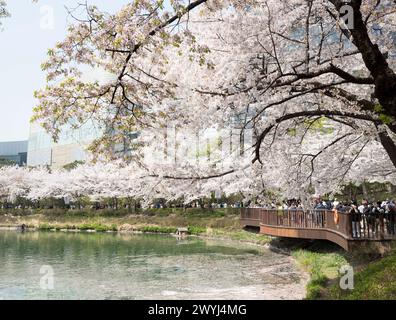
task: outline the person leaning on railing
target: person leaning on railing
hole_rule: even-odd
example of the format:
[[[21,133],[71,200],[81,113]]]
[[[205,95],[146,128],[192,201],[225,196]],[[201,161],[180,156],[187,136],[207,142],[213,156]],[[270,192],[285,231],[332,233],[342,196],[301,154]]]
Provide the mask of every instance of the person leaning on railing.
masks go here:
[[[396,205],[394,201],[388,201],[385,205],[385,217],[386,221],[387,231],[389,235],[394,235],[396,230],[395,229],[396,208]]]
[[[376,216],[374,208],[372,204],[370,203],[369,203],[365,206],[364,213],[364,217],[367,223],[368,230],[372,229],[370,230],[373,232],[374,232],[376,227]]]
[[[327,210],[328,209],[328,205],[327,202],[323,201],[317,203],[314,208],[314,221],[316,225],[322,227],[324,226],[324,222],[322,212],[323,210]]]
[[[373,234],[377,234],[380,223],[381,214],[382,214],[385,212],[383,208],[381,208],[381,202],[377,201],[378,202],[374,202],[371,208],[371,219]]]
[[[352,230],[353,238],[361,237],[361,228],[360,230],[361,215],[358,210],[357,208],[357,204],[352,202],[351,207],[348,212],[351,216],[352,226]]]

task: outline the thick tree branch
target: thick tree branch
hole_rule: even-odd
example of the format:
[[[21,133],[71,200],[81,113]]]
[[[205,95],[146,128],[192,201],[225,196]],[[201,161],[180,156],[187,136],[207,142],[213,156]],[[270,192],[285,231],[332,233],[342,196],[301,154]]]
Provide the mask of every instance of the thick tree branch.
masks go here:
[[[358,49],[362,56],[364,62],[367,68],[370,72],[374,80],[375,88],[375,94],[381,105],[385,108],[386,113],[394,117],[396,116],[396,74],[390,67],[384,55],[380,50],[378,45],[373,43],[370,39],[366,25],[361,12],[362,0],[350,0],[352,1],[348,4],[352,6],[354,13],[354,26],[349,31],[352,36],[352,42]],[[339,12],[345,1],[339,0],[328,0],[334,5],[338,12]]]
[[[260,135],[257,139],[255,146],[255,157],[252,162],[258,161],[262,164],[260,157],[260,148],[263,141],[268,134],[276,125],[288,120],[302,117],[323,116],[337,116],[362,120],[373,122],[379,121],[370,115],[362,114],[348,113],[344,113],[339,111],[331,110],[314,110],[312,111],[304,111],[288,114],[281,117],[275,120],[275,123],[267,127]]]

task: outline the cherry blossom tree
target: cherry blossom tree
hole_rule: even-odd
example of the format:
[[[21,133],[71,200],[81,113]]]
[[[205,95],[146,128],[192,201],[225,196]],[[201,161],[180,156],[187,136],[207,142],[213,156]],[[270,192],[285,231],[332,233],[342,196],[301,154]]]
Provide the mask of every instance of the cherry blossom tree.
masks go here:
[[[396,3],[389,0],[287,0],[223,1],[207,0],[166,2],[145,0],[133,1],[115,14],[102,13],[98,7],[84,5],[86,17],[76,17],[76,23],[71,25],[67,37],[48,53],[48,59],[42,66],[47,75],[48,85],[35,93],[39,101],[34,116],[56,140],[63,126],[71,123],[76,128],[90,119],[102,127],[104,135],[93,143],[90,149],[97,158],[104,154],[113,159],[116,144],[130,144],[130,132],[140,132],[128,164],[122,172],[128,180],[120,192],[142,196],[176,198],[184,194],[188,200],[220,188],[229,193],[242,190],[247,196],[256,197],[269,188],[282,189],[285,194],[305,194],[314,188],[322,192],[336,191],[344,182],[377,179],[395,182],[396,152],[396,86],[394,42]],[[175,156],[176,161],[166,163],[161,159],[153,160],[151,155],[164,147],[169,126],[193,133],[212,128],[227,129],[235,116],[239,119],[241,138],[249,129],[255,138],[253,146],[246,146],[242,152],[233,151],[209,161],[197,161],[197,157]],[[100,79],[86,80],[90,70],[100,70],[104,76]],[[101,182],[92,183],[92,196],[112,186],[109,176],[108,186],[95,191]]]

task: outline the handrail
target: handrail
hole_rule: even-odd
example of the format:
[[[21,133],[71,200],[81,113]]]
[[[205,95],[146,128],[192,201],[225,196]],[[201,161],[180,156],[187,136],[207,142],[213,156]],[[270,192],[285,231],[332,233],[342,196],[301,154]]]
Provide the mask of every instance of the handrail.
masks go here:
[[[247,225],[256,226],[264,225],[269,226],[298,229],[311,230],[323,230],[335,232],[342,235],[345,239],[358,240],[368,239],[369,240],[381,240],[396,239],[396,213],[369,214],[369,215],[359,213],[353,214],[339,211],[335,212],[331,210],[301,210],[297,209],[287,210],[283,210],[255,208],[241,208],[241,218]]]

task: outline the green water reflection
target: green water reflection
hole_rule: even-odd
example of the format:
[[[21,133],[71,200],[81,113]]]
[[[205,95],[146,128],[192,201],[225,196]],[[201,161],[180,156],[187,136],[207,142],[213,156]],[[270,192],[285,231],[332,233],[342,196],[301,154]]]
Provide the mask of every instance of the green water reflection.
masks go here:
[[[285,257],[257,247],[219,241],[205,240],[193,237],[181,240],[173,236],[90,233],[35,232],[20,233],[8,231],[0,231],[0,262],[1,266],[0,285],[0,299],[169,299],[232,298],[239,299],[244,289],[253,288],[252,293],[264,290],[267,285],[286,285],[299,282],[299,276],[292,264],[287,262]],[[54,289],[40,288],[40,282],[45,274],[40,274],[41,266],[50,266],[54,273]],[[275,274],[272,265],[279,269]],[[259,272],[267,267],[268,272]]]

